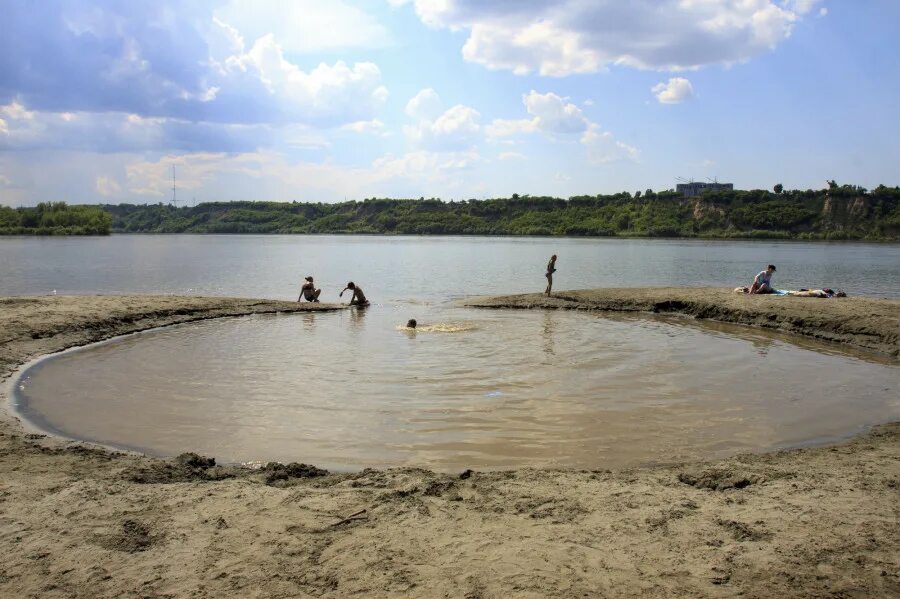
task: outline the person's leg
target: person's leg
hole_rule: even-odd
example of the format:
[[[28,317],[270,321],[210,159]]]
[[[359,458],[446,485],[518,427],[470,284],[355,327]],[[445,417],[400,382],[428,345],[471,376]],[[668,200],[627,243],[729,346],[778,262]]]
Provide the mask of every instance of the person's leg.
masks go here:
[[[545,294],[549,296],[551,292],[552,286],[552,274],[548,273],[545,275],[548,281],[547,286],[545,290]]]
[[[312,301],[317,302],[319,302],[319,299],[318,299],[322,291],[321,288],[316,290],[315,290]]]

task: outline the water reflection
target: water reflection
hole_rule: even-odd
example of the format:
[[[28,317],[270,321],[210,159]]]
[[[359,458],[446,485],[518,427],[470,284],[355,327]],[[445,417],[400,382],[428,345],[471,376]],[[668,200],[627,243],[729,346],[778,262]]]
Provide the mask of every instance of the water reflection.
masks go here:
[[[555,355],[554,333],[556,328],[555,325],[556,312],[550,311],[543,312],[543,321],[542,332],[544,353],[551,357]],[[552,363],[552,359],[547,362],[548,363]]]

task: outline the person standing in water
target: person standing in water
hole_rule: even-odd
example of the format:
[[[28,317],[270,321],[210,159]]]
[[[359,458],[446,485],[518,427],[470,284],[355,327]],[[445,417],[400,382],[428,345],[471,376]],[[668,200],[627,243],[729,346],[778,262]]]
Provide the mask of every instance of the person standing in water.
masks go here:
[[[301,288],[301,297],[298,297],[298,302],[305,298],[308,302],[319,302],[319,297],[322,290],[315,288],[312,276],[307,276],[304,283]]]
[[[353,293],[349,304],[363,307],[370,305],[361,288],[351,281],[347,285],[340,293],[338,297],[342,297],[343,292],[349,290]]]
[[[547,271],[545,275],[548,281],[545,293],[548,297],[551,294],[553,281],[553,274],[556,270],[555,265],[557,259],[557,255],[553,254],[550,259],[547,266]]]

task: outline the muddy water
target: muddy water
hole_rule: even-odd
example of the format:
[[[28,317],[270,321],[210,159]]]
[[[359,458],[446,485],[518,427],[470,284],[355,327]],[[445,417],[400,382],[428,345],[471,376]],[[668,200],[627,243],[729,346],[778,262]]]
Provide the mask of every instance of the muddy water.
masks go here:
[[[192,450],[232,462],[298,460],[340,470],[415,464],[442,470],[539,466],[599,468],[723,455],[819,442],[848,436],[871,424],[900,417],[899,368],[835,351],[831,346],[788,340],[748,329],[669,318],[599,316],[581,313],[468,310],[409,305],[329,314],[263,316],[210,321],[149,332],[63,354],[31,367],[17,383],[17,403],[32,422],[65,435],[167,455]],[[418,331],[402,329],[408,316],[420,319]]]

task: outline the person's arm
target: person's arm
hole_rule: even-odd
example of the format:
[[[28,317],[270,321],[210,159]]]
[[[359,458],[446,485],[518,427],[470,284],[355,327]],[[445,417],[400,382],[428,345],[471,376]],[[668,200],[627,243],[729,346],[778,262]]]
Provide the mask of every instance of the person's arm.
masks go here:
[[[339,297],[342,297],[344,291],[345,291],[349,288],[347,287],[346,287],[340,292]],[[352,302],[352,297],[351,300]]]

